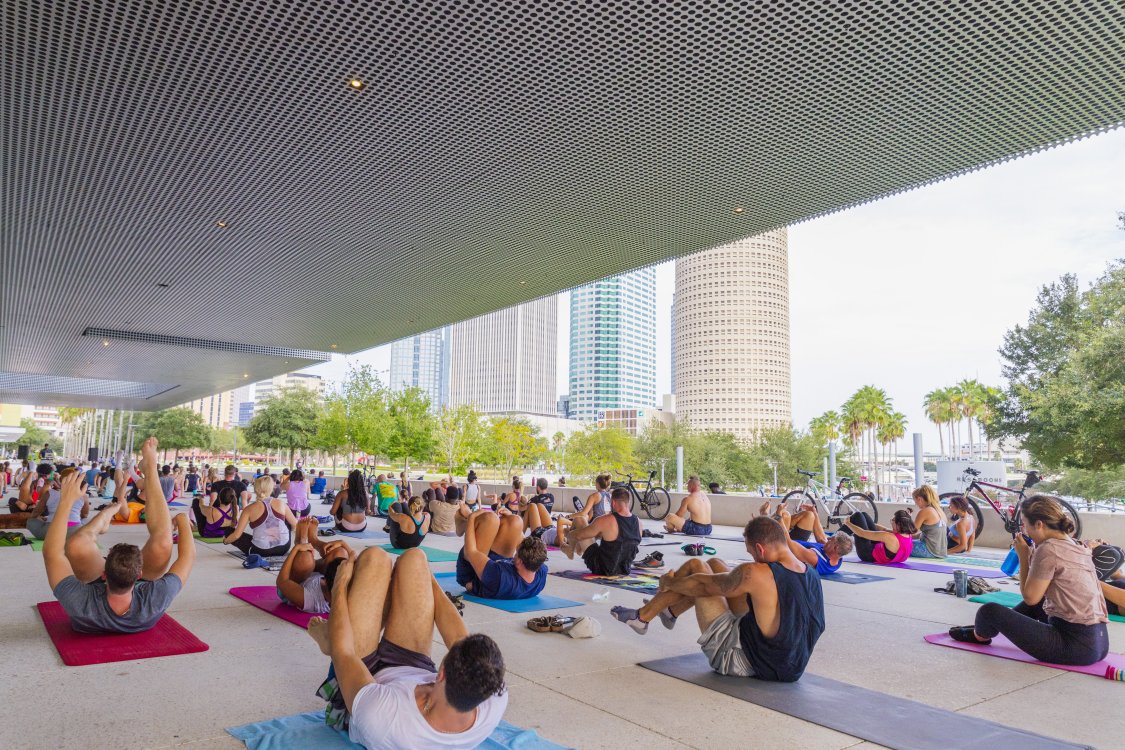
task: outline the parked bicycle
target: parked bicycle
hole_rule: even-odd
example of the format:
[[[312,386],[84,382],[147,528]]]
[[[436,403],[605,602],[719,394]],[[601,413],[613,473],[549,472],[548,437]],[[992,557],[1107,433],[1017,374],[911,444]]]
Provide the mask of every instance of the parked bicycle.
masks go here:
[[[855,512],[867,513],[874,522],[878,522],[878,511],[872,497],[862,492],[852,492],[844,493],[845,484],[850,481],[850,477],[840,477],[835,489],[815,479],[819,472],[798,470],[797,473],[807,478],[806,485],[803,489],[793,491],[784,496],[782,503],[786,505],[790,513],[795,514],[800,510],[802,505],[812,505],[818,513],[824,528],[828,529],[835,525],[840,526]],[[828,505],[833,505],[831,512]]]
[[[655,520],[663,520],[670,511],[671,498],[667,490],[663,487],[653,484],[657,471],[651,471],[647,481],[642,486],[643,492],[634,481],[632,475],[626,475],[626,482],[614,481],[610,488],[624,487],[630,490],[631,495],[630,506],[630,512],[638,502],[650,519]],[[584,508],[585,502],[575,495],[572,500],[575,509],[580,512]]]
[[[1022,531],[1023,523],[1021,508],[1026,498],[1026,491],[1042,480],[1041,475],[1035,471],[1028,472],[1022,486],[1017,489],[976,480],[981,471],[970,467],[962,473],[962,480],[970,482],[963,492],[942,493],[939,497],[943,502],[962,495],[976,516],[976,535],[980,536],[985,520],[976,498],[980,498],[991,507],[1000,518],[1006,532],[1014,536]],[[1056,497],[1063,510],[1072,520],[1075,530],[1072,536],[1077,539],[1081,537],[1082,524],[1078,514],[1068,502]],[[998,498],[1000,493],[1016,495],[1014,503],[1004,508]],[[985,489],[993,490],[997,497],[990,496]]]

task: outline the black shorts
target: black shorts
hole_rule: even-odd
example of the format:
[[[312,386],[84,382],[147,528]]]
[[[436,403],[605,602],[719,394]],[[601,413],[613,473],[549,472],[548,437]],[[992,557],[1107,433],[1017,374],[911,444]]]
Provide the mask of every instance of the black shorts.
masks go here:
[[[421,669],[436,673],[436,666],[429,656],[403,648],[383,638],[375,651],[362,659],[372,676],[377,674],[380,670],[391,667],[409,667]]]
[[[804,542],[809,540],[813,532],[810,530],[802,529],[798,527],[792,527],[789,531],[789,535],[792,540],[799,542]]]

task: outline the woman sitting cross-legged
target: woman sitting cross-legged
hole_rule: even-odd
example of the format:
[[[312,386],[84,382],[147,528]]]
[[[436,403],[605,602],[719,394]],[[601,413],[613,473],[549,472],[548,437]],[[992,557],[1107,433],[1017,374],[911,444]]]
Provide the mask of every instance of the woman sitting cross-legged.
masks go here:
[[[978,609],[974,625],[950,628],[949,636],[958,641],[987,644],[1000,633],[1016,646],[1039,661],[1063,665],[1084,666],[1100,661],[1108,654],[1107,609],[1090,549],[1070,537],[1075,530],[1073,522],[1054,498],[1038,494],[1025,501],[1021,508],[1026,535],[1031,539],[1031,547],[1022,534],[1016,536],[1014,547],[1020,560],[1019,577],[1022,602],[1011,610],[997,603],[985,603]]]
[[[233,530],[237,522],[237,495],[234,489],[228,486],[221,490],[215,503],[207,506],[201,505],[201,496],[195,496],[192,501],[192,510],[196,526],[196,530],[201,538],[215,539],[224,537]]]
[[[917,528],[918,537],[912,546],[911,557],[922,558],[939,558],[944,559],[947,555],[947,519],[934,488],[928,484],[915,489],[911,495],[918,511],[913,520]]]
[[[948,533],[948,554],[961,554],[971,552],[976,539],[976,518],[967,501],[962,495],[951,499],[949,505],[951,518]]]
[[[398,502],[391,505],[388,512],[388,528],[391,544],[396,549],[407,549],[420,546],[424,538],[429,531],[431,522],[431,514],[423,511],[423,501],[421,497],[416,496],[411,498],[408,505]]]
[[[890,564],[902,562],[909,557],[913,547],[913,534],[917,532],[908,510],[898,510],[893,516],[891,530],[875,523],[868,514],[861,512],[853,513],[840,531],[855,535],[855,551],[861,560],[878,564]]]
[[[231,544],[246,554],[256,554],[266,557],[285,555],[289,550],[291,542],[291,528],[296,527],[297,521],[284,499],[270,497],[275,485],[270,476],[261,476],[254,481],[256,500],[248,505],[239,515],[237,523],[233,531],[223,538],[224,543]]]
[[[348,475],[343,488],[338,492],[333,501],[330,512],[336,520],[336,530],[351,532],[361,532],[365,530],[367,523],[368,497],[364,484],[362,473],[358,470],[352,470]]]

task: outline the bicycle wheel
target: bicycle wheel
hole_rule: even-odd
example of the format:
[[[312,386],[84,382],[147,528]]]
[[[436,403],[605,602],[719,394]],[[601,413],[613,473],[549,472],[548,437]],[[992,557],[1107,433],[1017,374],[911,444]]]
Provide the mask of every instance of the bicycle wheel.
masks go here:
[[[1080,539],[1082,530],[1081,520],[1076,510],[1066,501],[1056,496],[1050,496],[1062,507],[1064,514],[1068,516],[1074,525],[1075,530],[1070,536],[1076,539]],[[1023,529],[1023,523],[1022,510],[1023,500],[1016,506],[1015,515],[1015,523],[1018,528]]]
[[[671,501],[670,496],[666,489],[662,487],[652,487],[646,493],[645,500],[641,503],[650,519],[658,521],[662,520],[669,514]]]
[[[798,513],[801,505],[806,503],[811,504],[815,509],[816,505],[814,498],[810,494],[803,490],[795,490],[784,496],[782,503],[789,511],[792,515]]]
[[[975,517],[976,522],[974,528],[976,538],[980,538],[985,521],[984,516],[977,502],[971,497],[965,497],[968,504]],[[939,500],[948,502],[951,498],[962,497],[961,493],[952,492],[954,493],[945,493],[939,496]]]
[[[876,505],[868,495],[858,492],[853,492],[843,497],[836,505],[827,521],[826,528],[836,525],[842,526],[844,521],[853,513],[858,512],[866,513],[876,524],[878,520],[878,511]]]

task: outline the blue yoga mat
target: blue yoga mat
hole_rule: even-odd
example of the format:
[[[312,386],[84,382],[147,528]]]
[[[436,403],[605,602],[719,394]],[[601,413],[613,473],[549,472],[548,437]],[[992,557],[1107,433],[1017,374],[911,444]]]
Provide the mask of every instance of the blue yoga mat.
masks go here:
[[[347,735],[329,727],[324,722],[323,711],[292,715],[227,729],[228,734],[245,743],[248,750],[305,750],[310,747],[322,750],[362,750],[361,746],[351,742]],[[478,746],[478,750],[568,750],[563,747],[538,736],[535,731],[522,729],[502,721],[487,740]]]
[[[891,578],[840,570],[835,573],[828,575],[822,575],[821,580],[828,581],[840,582],[848,584],[859,584],[882,581],[891,580]]]
[[[468,594],[462,586],[455,581],[455,573],[451,572],[435,574],[438,584],[443,590],[456,595],[463,595],[466,600],[504,611],[518,613],[522,613],[582,606],[583,603],[562,598],[543,594],[527,599],[507,600],[484,598]]]
[[[349,538],[378,539],[384,540],[389,539],[389,534],[369,527],[360,532],[347,531],[339,529],[334,529],[337,535],[344,539]]]

